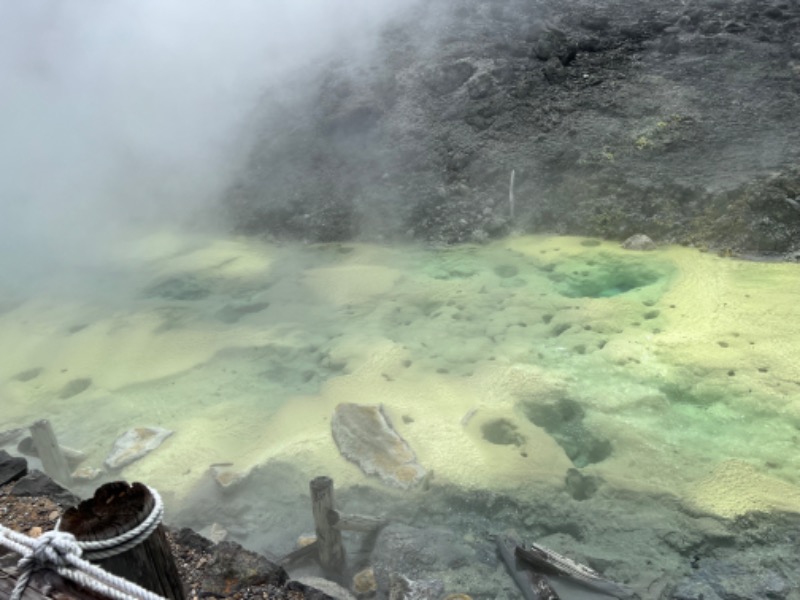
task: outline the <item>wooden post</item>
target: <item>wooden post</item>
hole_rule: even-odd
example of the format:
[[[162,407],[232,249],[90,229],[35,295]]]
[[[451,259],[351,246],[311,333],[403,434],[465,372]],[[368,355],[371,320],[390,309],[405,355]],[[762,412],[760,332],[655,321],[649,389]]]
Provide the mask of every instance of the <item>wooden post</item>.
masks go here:
[[[340,531],[332,526],[329,516],[334,507],[333,488],[333,482],[330,477],[320,476],[311,481],[310,486],[313,514],[315,523],[320,562],[327,575],[337,577],[341,575],[345,561],[345,554]]]
[[[72,483],[71,472],[63,452],[58,443],[50,422],[45,419],[34,422],[30,427],[31,437],[46,474],[59,483],[67,487]]]
[[[72,533],[78,541],[95,541],[111,539],[134,528],[145,520],[151,512],[155,502],[154,498],[147,487],[139,482],[130,485],[126,482],[119,481],[106,484],[97,489],[93,497],[66,511],[61,520],[60,530]],[[105,570],[135,583],[157,594],[173,600],[184,600],[185,594],[162,524],[148,538],[133,548],[112,557],[91,561]]]

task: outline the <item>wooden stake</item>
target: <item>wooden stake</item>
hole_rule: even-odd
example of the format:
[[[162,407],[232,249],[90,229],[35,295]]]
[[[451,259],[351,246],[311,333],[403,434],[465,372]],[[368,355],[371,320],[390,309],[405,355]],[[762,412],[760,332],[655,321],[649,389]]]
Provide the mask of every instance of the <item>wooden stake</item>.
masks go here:
[[[335,577],[341,575],[345,562],[345,554],[340,531],[332,526],[330,519],[330,513],[334,510],[333,483],[331,477],[321,476],[311,480],[310,487],[313,513],[315,524],[320,563],[327,575]]]
[[[515,200],[514,189],[515,175],[515,171],[513,168],[510,175],[509,188],[509,214],[510,220],[514,221],[515,215]]]
[[[81,502],[79,506],[67,510],[62,517],[60,530],[71,533],[80,541],[95,541],[111,539],[134,528],[145,520],[152,510],[155,501],[148,488],[139,482],[130,485],[126,482],[120,481],[106,484],[97,489],[92,499]],[[159,525],[151,536],[133,548],[109,558],[91,561],[109,572],[129,580],[157,594],[173,600],[185,600],[184,590],[166,538],[163,525]]]
[[[44,470],[47,475],[62,485],[67,487],[72,483],[71,472],[63,452],[58,443],[52,427],[48,420],[42,419],[33,423],[30,427],[31,436]]]

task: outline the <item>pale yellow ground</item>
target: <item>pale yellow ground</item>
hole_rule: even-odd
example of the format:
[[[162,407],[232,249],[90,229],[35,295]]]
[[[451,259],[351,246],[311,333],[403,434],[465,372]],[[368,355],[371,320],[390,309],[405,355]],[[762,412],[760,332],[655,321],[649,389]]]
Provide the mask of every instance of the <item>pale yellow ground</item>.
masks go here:
[[[532,482],[560,486],[571,463],[553,437],[524,417],[517,403],[523,398],[545,398],[556,390],[571,390],[588,408],[587,425],[615,443],[612,457],[587,469],[617,486],[674,493],[697,508],[729,517],[746,510],[800,510],[800,489],[780,476],[762,472],[767,457],[784,455],[791,444],[779,424],[784,420],[800,424],[800,274],[796,265],[739,262],[677,247],[637,255],[637,259],[671,267],[671,276],[663,282],[611,298],[556,298],[543,275],[531,275],[511,292],[499,288],[491,271],[460,279],[429,278],[403,263],[404,250],[353,244],[334,261],[322,260],[296,274],[308,310],[341,316],[326,327],[345,329],[333,336],[328,360],[346,365],[313,395],[297,395],[278,405],[262,403],[255,370],[220,379],[221,352],[273,345],[302,348],[308,336],[324,335],[326,331],[303,331],[303,322],[269,322],[247,317],[235,323],[191,317],[178,328],[163,327],[172,315],[167,302],[104,303],[81,297],[34,297],[0,316],[0,429],[48,416],[69,444],[86,447],[97,465],[117,434],[132,426],[160,425],[177,431],[159,450],[123,471],[126,478],[144,480],[181,499],[215,462],[231,461],[243,471],[274,458],[293,462],[310,475],[328,473],[343,485],[366,482],[359,469],[340,457],[330,434],[330,416],[338,402],[381,404],[436,481],[522,494]],[[148,281],[189,274],[213,282],[216,290],[245,288],[253,299],[280,263],[283,250],[250,240],[204,240],[163,233],[117,249],[112,258]],[[581,261],[597,254],[632,256],[611,243],[586,248],[581,237],[520,237],[469,251],[469,261],[502,261],[503,254],[533,261]],[[412,345],[388,338],[386,324],[393,310],[451,311],[450,299],[462,305],[472,321],[453,321],[452,331],[431,330],[430,321],[415,319],[403,335],[436,347],[441,365],[475,364],[466,374],[418,360]],[[683,377],[694,394],[716,391],[725,399],[697,418],[697,442],[686,448],[684,431],[670,431],[674,416],[670,400],[646,381]],[[568,335],[541,342],[543,349],[565,357],[541,367],[529,363],[534,327],[516,327],[517,322],[539,323],[542,310],[573,326]],[[500,418],[511,422],[525,441],[521,446],[491,444],[482,437],[482,425]],[[767,427],[744,429],[738,414],[756,415],[746,390],[755,390]],[[81,395],[64,400],[57,396],[68,381],[88,376],[93,386]],[[606,336],[603,349],[584,355],[569,353],[576,344],[595,344],[597,334]],[[40,366],[42,374],[28,383],[12,379],[17,373]],[[719,444],[714,440],[746,429],[751,437]],[[262,293],[272,303],[296,304],[301,298],[272,296]],[[211,296],[197,303],[211,313],[220,307]],[[474,305],[495,296],[498,306]],[[658,317],[642,320],[648,310],[658,310]],[[458,264],[456,251],[446,259]]]

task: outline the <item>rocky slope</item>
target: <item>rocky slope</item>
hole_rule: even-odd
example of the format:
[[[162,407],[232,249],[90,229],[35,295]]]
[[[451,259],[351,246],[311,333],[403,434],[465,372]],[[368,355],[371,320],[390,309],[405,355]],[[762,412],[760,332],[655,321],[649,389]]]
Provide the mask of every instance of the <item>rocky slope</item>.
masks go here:
[[[336,56],[299,74],[281,90],[269,90],[260,111],[252,150],[225,200],[238,230],[315,240],[418,238],[449,243],[482,240],[512,231],[570,233],[621,239],[640,231],[658,240],[761,253],[788,253],[800,249],[800,109],[800,3],[786,0],[706,0],[653,2],[606,0],[563,3],[552,0],[433,0],[415,5],[382,29],[373,52]],[[514,171],[514,198],[508,193]]]

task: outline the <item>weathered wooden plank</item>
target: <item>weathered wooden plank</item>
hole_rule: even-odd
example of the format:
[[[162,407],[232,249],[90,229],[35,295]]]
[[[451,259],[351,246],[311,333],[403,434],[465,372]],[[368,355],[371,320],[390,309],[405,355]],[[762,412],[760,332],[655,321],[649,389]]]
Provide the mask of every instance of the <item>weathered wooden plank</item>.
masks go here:
[[[307,558],[316,557],[318,556],[318,542],[314,541],[291,552],[279,559],[278,562],[281,566],[288,567]]]
[[[313,479],[310,483],[312,510],[314,518],[320,562],[323,569],[329,576],[338,577],[342,572],[345,562],[345,553],[341,538],[341,532],[330,524],[329,515],[334,509],[333,482],[330,477],[321,476]]]
[[[343,514],[336,510],[332,510],[328,517],[329,523],[335,528],[341,531],[346,530],[364,532],[372,532],[385,526],[388,522],[387,520],[375,517],[359,515],[351,515]]]
[[[40,572],[33,575],[31,581],[22,596],[20,600],[41,600],[54,597],[53,591],[57,591],[59,600],[98,600],[98,597],[90,592],[80,589],[75,585],[63,580],[60,576],[53,572]],[[18,580],[15,570],[0,567],[0,600],[9,598]]]
[[[515,550],[518,546],[518,542],[509,536],[499,535],[496,541],[498,551],[509,573],[517,585],[525,600],[559,600],[559,596],[550,585],[545,576],[533,572],[522,565],[515,554]]]
[[[35,421],[30,427],[31,436],[39,458],[46,474],[62,485],[67,487],[72,483],[71,472],[65,456],[57,441],[53,428],[47,419]]]
[[[585,588],[623,599],[635,599],[639,597],[632,589],[604,578],[597,572],[538,544],[531,544],[526,547],[518,544],[515,550],[515,556],[537,571],[558,575],[569,578]]]

